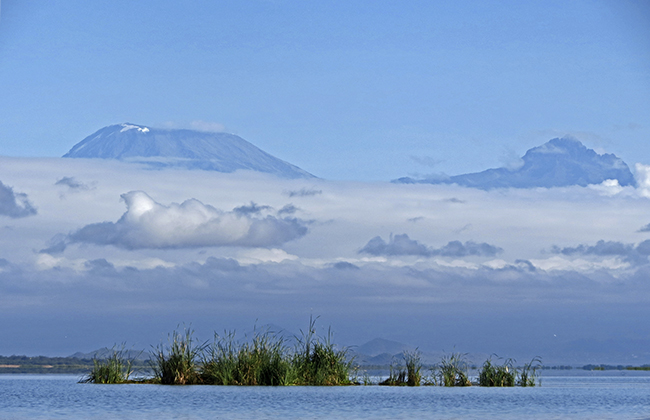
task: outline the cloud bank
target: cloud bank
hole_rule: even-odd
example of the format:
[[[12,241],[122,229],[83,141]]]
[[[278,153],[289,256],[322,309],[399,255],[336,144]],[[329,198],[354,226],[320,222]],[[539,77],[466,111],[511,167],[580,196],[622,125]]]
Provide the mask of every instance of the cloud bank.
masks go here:
[[[379,236],[373,238],[358,252],[379,256],[414,256],[431,257],[435,256],[452,257],[481,256],[488,257],[492,257],[504,250],[488,243],[477,243],[470,241],[463,243],[459,241],[452,241],[440,248],[432,248],[409,238],[408,234],[399,234],[395,236],[391,235],[388,242],[385,241]]]
[[[37,214],[37,210],[28,199],[26,194],[14,192],[12,188],[5,185],[0,180],[0,214],[12,218],[21,218]]]
[[[91,188],[90,186],[78,180],[74,177],[67,177],[67,176],[58,180],[54,185],[61,186],[67,186],[70,190],[77,191],[85,191]]]
[[[99,348],[109,336],[146,346],[166,338],[159,333],[166,333],[180,322],[189,322],[200,331],[199,337],[209,337],[215,329],[252,326],[256,319],[272,322],[297,330],[310,314],[323,315],[322,325],[333,325],[338,343],[353,344],[388,334],[392,338],[439,351],[456,345],[466,351],[490,351],[526,358],[542,353],[546,362],[559,345],[570,346],[573,340],[615,336],[630,326],[638,334],[650,334],[650,327],[638,320],[650,317],[650,287],[647,265],[617,278],[603,271],[583,275],[572,270],[558,271],[531,270],[525,261],[496,269],[484,266],[473,268],[441,266],[396,266],[375,262],[356,264],[345,262],[316,267],[296,261],[244,265],[231,258],[209,257],[203,262],[191,262],[170,267],[137,268],[119,265],[101,258],[86,261],[77,269],[60,266],[38,271],[6,261],[0,261],[0,315],[7,319],[35,317],[41,321],[27,328],[13,330],[10,323],[0,324],[0,331],[12,336],[12,343],[0,343],[0,354],[5,354],[18,342],[32,343],[40,328],[70,335],[70,327],[58,320],[70,318],[82,333],[69,338],[70,353],[94,344]],[[93,340],[89,335],[98,330],[102,332]],[[582,354],[576,363],[588,363]]]
[[[555,246],[551,249],[552,253],[570,256],[577,255],[612,256],[621,257],[624,261],[636,264],[647,264],[650,253],[650,240],[643,241],[636,245],[628,243],[624,243],[617,241],[610,241],[600,240],[594,245],[589,245],[583,244],[573,247],[564,247],[562,248]]]
[[[350,337],[344,344],[355,344],[381,336],[426,347],[437,350],[488,351],[515,357],[514,346],[526,344],[535,355],[575,339],[627,341],[650,331],[637,320],[650,317],[648,238],[637,230],[648,224],[648,201],[638,188],[628,187],[613,195],[582,187],[487,191],[450,185],[363,183],[316,180],[283,180],[255,173],[228,174],[183,170],[146,170],[121,162],[51,159],[0,158],[0,179],[11,185],[20,185],[39,206],[38,216],[15,220],[0,229],[0,315],[4,321],[0,333],[13,339],[1,345],[0,353],[41,352],[51,354],[60,336],[59,347],[71,353],[81,348],[109,346],[116,341],[144,340],[143,348],[157,342],[182,321],[204,329],[200,336],[208,338],[215,329],[249,327],[258,319],[298,330],[309,314],[322,315],[323,323]],[[400,235],[377,237],[378,232],[396,232]],[[60,192],[80,191],[60,200]],[[80,331],[74,343],[70,331]],[[33,252],[49,245],[47,253]]]
[[[129,250],[142,249],[167,249],[230,246],[243,247],[273,247],[304,236],[308,230],[298,218],[281,218],[270,215],[262,217],[261,212],[270,208],[269,206],[257,206],[254,202],[249,206],[239,207],[230,212],[224,212],[193,198],[180,204],[174,203],[166,206],[155,201],[143,191],[132,191],[120,196],[126,204],[127,210],[117,222],[106,222],[90,224],[62,238],[56,238],[52,246],[41,251],[47,253],[55,253],[63,251],[69,245],[75,243],[84,243],[100,245],[111,245]]]

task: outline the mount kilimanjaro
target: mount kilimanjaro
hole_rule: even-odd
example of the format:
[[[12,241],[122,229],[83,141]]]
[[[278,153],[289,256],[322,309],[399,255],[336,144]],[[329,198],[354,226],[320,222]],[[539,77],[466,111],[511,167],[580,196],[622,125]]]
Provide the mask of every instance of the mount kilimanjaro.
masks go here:
[[[268,154],[240,137],[232,134],[204,132],[184,129],[157,129],[128,123],[106,126],[77,143],[63,158],[92,158],[113,159],[141,163],[158,168],[173,167],[224,172],[233,172],[237,170],[249,170],[272,174],[284,178],[313,178],[314,176],[298,167]]]
[[[542,145],[528,150],[521,159],[521,166],[515,169],[501,168],[489,169],[481,172],[450,176],[439,176],[422,179],[415,179],[408,177],[400,178],[392,182],[397,183],[454,184],[462,186],[487,190],[498,188],[512,188],[561,187],[574,185],[585,186],[592,184],[599,184],[607,180],[615,180],[622,186],[636,186],[636,181],[628,166],[624,161],[613,154],[599,154],[583,145],[580,141],[570,137],[553,139]]]

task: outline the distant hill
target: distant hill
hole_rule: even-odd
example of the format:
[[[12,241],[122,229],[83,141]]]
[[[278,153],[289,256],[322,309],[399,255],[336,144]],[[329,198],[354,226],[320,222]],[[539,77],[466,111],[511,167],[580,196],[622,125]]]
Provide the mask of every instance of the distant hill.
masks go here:
[[[406,177],[392,181],[398,183],[454,184],[486,190],[497,188],[511,188],[562,187],[576,185],[585,187],[590,184],[599,184],[606,180],[617,180],[620,186],[635,186],[636,182],[627,164],[622,160],[613,154],[598,154],[593,150],[586,147],[579,141],[573,138],[567,137],[553,139],[542,145],[528,150],[521,160],[522,165],[515,169],[503,168],[489,169],[481,172],[458,175],[454,176],[417,179]]]
[[[353,349],[357,352],[370,356],[377,356],[383,354],[395,354],[400,353],[406,350],[411,350],[411,347],[405,344],[380,338],[376,338]]]
[[[296,166],[279,159],[265,152],[238,136],[225,133],[212,133],[183,129],[160,129],[127,123],[104,127],[73,146],[63,157],[68,158],[90,158],[113,159],[125,161],[143,163],[157,168],[174,167],[215,171],[228,173],[238,170],[249,170],[271,174],[285,178],[313,178],[314,176]]]
[[[77,352],[67,357],[72,358],[89,360],[96,359],[105,359],[113,355],[115,349],[111,349],[104,347],[88,353]],[[128,359],[132,359],[136,360],[145,361],[152,359],[152,354],[146,351],[126,350],[126,348],[123,352],[123,356]]]

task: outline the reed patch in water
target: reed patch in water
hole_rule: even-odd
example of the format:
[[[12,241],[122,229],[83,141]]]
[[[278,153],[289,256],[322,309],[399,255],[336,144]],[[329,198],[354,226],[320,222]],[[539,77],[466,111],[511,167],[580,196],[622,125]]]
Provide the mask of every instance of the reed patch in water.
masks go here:
[[[449,387],[464,386],[471,386],[472,384],[469,379],[468,374],[469,366],[466,359],[466,354],[458,353],[451,353],[450,355],[444,356],[439,364],[433,368],[432,374],[433,380],[433,384]]]
[[[391,363],[389,377],[385,380],[379,383],[379,385],[392,386],[420,386],[422,379],[421,371],[422,367],[420,350],[416,349],[412,351],[404,351],[403,353],[404,367],[397,363]]]
[[[357,368],[349,357],[347,348],[338,349],[333,342],[331,328],[325,337],[319,337],[316,333],[315,323],[317,318],[310,317],[309,328],[298,337],[294,348],[290,349],[283,337],[268,331],[255,331],[251,339],[237,342],[234,332],[226,332],[222,337],[215,333],[212,345],[196,342],[192,330],[174,331],[169,337],[169,345],[155,347],[150,365],[154,377],[129,380],[133,370],[134,358],[128,358],[123,345],[120,350],[114,350],[107,359],[94,359],[94,366],[90,373],[79,382],[88,383],[153,383],[171,385],[189,385],[196,384],[219,385],[272,386],[295,385],[324,386],[360,384],[356,380]],[[440,362],[431,369],[431,376],[422,377],[422,353],[417,348],[412,351],[404,351],[400,362],[391,363],[389,377],[378,385],[403,386],[436,385],[450,387],[473,385],[468,375],[469,367],[466,354],[454,353],[444,356]],[[489,387],[535,386],[539,379],[537,371],[542,368],[541,359],[536,357],[519,369],[515,368],[513,359],[507,359],[501,364],[494,363],[491,358],[485,361],[474,384]],[[370,377],[366,374],[362,383],[370,385]]]
[[[517,385],[524,387],[528,387],[535,386],[539,379],[539,375],[537,371],[542,368],[542,362],[540,357],[534,357],[529,363],[525,364],[519,373],[519,377],[517,381]]]
[[[184,329],[183,334],[175,330],[170,337],[168,347],[161,345],[155,348],[154,359],[151,365],[154,372],[154,376],[153,381],[161,384],[172,385],[185,385],[198,384],[200,380],[198,368],[198,358],[205,345],[197,345],[193,337],[193,330],[189,329]]]
[[[127,357],[127,353],[123,344],[119,350],[113,347],[112,352],[106,359],[93,358],[93,367],[89,374],[80,380],[81,383],[114,384],[124,383],[129,381],[129,377],[133,371],[133,366],[134,358]]]
[[[295,385],[303,385],[327,386],[336,385],[353,385],[351,378],[353,371],[353,361],[347,359],[347,349],[337,349],[333,342],[330,328],[326,337],[318,337],[315,333],[315,325],[316,319],[310,318],[308,333],[301,332],[303,336],[298,338],[298,343],[291,360],[292,366],[295,371]]]
[[[251,342],[237,343],[234,332],[228,332],[221,336],[215,334],[214,343],[208,348],[201,364],[200,376],[203,383],[217,385],[263,385],[270,386],[287,385],[291,383],[292,375],[292,368],[288,354],[288,349],[281,337],[271,334],[268,330],[260,333],[255,332]]]
[[[478,385],[486,387],[511,387],[515,386],[517,375],[517,371],[513,366],[513,359],[507,359],[500,365],[493,363],[491,357],[484,362],[484,363],[479,373]]]

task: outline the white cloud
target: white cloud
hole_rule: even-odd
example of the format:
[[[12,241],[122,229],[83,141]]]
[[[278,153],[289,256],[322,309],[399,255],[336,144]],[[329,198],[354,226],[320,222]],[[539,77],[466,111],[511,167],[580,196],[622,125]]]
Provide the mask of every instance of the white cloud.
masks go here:
[[[47,321],[55,312],[77,319],[74,326],[79,326],[94,313],[101,321],[102,339],[116,312],[129,319],[145,310],[153,321],[151,330],[164,331],[183,321],[206,326],[207,336],[222,327],[213,320],[250,314],[245,323],[302,320],[310,314],[321,315],[339,331],[349,330],[351,336],[372,327],[362,320],[372,320],[378,334],[411,334],[413,344],[425,346],[420,337],[435,335],[433,346],[451,346],[472,335],[471,324],[497,337],[503,318],[512,307],[526,315],[508,325],[529,332],[525,319],[541,328],[557,328],[557,320],[546,320],[550,313],[577,313],[576,319],[585,319],[585,307],[595,316],[602,312],[600,305],[613,308],[612,313],[640,308],[628,319],[611,322],[613,334],[647,315],[650,265],[645,259],[647,233],[638,230],[649,223],[648,201],[629,187],[614,196],[597,189],[576,187],[526,190],[481,191],[449,185],[405,185],[315,180],[284,180],[253,173],[232,174],[179,170],[150,171],[120,162],[0,158],[0,179],[25,191],[39,206],[38,217],[8,219],[0,237],[0,313],[24,314],[32,320]],[[407,245],[424,245],[424,252],[363,254],[357,253],[373,237],[380,236],[388,247],[390,233],[409,233]],[[443,327],[424,335],[413,318],[446,320],[435,325],[453,325],[461,317],[467,321],[449,335]],[[76,183],[53,184],[71,176],[94,188],[60,199],[58,194]],[[474,244],[493,244],[504,250],[495,257],[462,251]],[[68,246],[64,253],[42,254],[35,252],[61,231],[58,243]],[[604,334],[591,320],[563,333]],[[118,328],[113,340],[129,340]],[[499,351],[492,345],[480,340],[486,351]],[[549,252],[556,246],[565,253]]]
[[[650,165],[644,165],[640,163],[635,163],[635,177],[637,181],[639,194],[644,197],[650,198]]]
[[[28,199],[27,195],[23,193],[15,193],[11,187],[4,185],[0,180],[0,215],[7,216],[13,218],[20,218],[35,215],[37,212],[34,206]]]
[[[238,211],[224,212],[194,199],[187,200],[180,204],[174,203],[167,206],[158,203],[143,191],[132,191],[121,196],[128,209],[117,222],[106,222],[90,224],[68,235],[64,239],[49,247],[45,252],[61,252],[65,245],[73,243],[87,243],[101,245],[112,245],[127,249],[137,249],[148,248],[155,249],[211,247],[226,246],[265,247],[276,246],[305,235],[308,229],[297,219],[289,218],[279,218],[269,215],[265,217],[254,216]]]
[[[285,261],[297,261],[300,259],[298,256],[290,254],[281,249],[275,248],[269,249],[259,248],[240,250],[237,254],[236,260],[243,265],[259,264],[264,263],[279,263]]]
[[[619,194],[624,191],[624,187],[622,187],[616,179],[609,179],[604,181],[600,184],[591,184],[587,187],[597,191],[606,196],[613,196]]]

